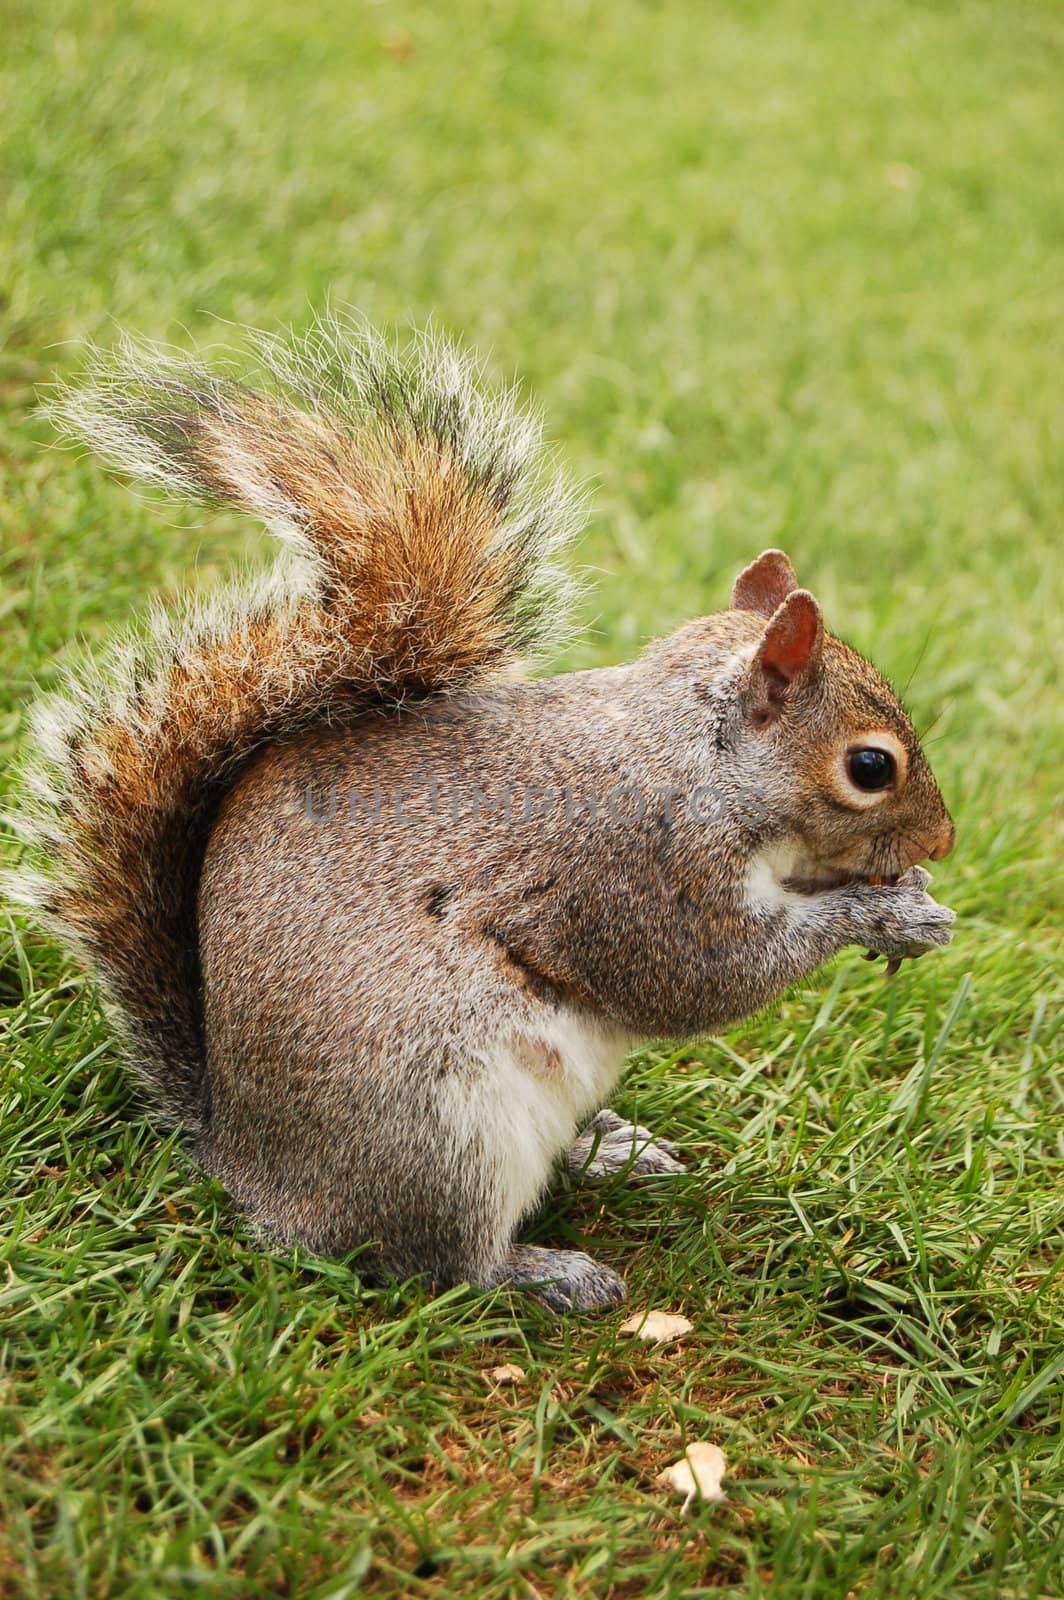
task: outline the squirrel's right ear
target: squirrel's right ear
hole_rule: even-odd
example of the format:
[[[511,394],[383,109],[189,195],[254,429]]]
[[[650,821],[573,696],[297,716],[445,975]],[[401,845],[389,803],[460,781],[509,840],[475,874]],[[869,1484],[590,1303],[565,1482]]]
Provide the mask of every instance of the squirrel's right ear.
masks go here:
[[[787,596],[798,588],[796,575],[788,557],[780,550],[770,549],[765,551],[741,572],[733,585],[730,608],[754,612],[770,619]]]
[[[794,588],[771,616],[746,675],[744,700],[748,718],[758,726],[765,726],[777,717],[789,691],[805,682],[816,672],[821,660],[823,644],[823,624],[820,606],[810,592]]]

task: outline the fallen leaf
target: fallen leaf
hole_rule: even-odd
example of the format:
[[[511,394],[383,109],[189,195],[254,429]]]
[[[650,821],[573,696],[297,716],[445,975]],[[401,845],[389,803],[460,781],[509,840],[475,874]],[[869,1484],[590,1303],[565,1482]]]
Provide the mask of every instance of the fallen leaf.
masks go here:
[[[692,1322],[682,1315],[656,1311],[635,1314],[622,1324],[619,1331],[635,1335],[649,1342],[660,1345],[671,1343],[691,1332],[693,1328]]]
[[[889,186],[895,189],[903,191],[911,190],[920,183],[920,175],[911,165],[901,162],[891,162],[886,165],[883,170],[884,179]]]
[[[384,1422],[386,1419],[383,1413],[370,1408],[354,1416],[352,1420],[358,1426],[370,1427]]]
[[[526,1381],[526,1375],[523,1369],[515,1364],[504,1364],[491,1369],[486,1375],[492,1383],[499,1386],[520,1384]]]
[[[693,1443],[687,1447],[684,1457],[663,1470],[655,1481],[684,1497],[684,1511],[688,1509],[694,1499],[699,1499],[704,1503],[722,1501],[724,1497],[721,1481],[727,1470],[725,1456],[718,1446],[711,1443]]]
[[[381,42],[383,47],[393,58],[401,63],[405,63],[415,55],[416,51],[411,36],[403,30],[392,30],[383,36]]]

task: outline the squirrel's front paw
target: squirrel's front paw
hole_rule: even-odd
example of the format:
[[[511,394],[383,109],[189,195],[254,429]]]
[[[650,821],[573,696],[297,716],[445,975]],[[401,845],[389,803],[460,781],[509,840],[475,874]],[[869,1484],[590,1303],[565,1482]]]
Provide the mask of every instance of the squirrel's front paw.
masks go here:
[[[857,884],[844,891],[851,902],[860,931],[856,932],[852,942],[868,944],[870,957],[887,956],[891,971],[905,958],[916,958],[931,949],[949,945],[956,913],[934,900],[926,890],[931,876],[923,867],[913,866],[892,885]]]

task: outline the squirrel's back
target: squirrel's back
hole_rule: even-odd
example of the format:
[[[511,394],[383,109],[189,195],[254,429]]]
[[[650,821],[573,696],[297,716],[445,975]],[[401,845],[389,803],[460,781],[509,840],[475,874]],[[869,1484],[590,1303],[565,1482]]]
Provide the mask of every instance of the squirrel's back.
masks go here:
[[[31,906],[88,962],[118,1010],[131,1064],[166,1117],[197,1131],[206,1115],[196,900],[206,841],[218,804],[256,749],[302,729],[490,680],[555,637],[569,586],[553,561],[579,517],[579,498],[543,465],[539,425],[509,394],[484,391],[469,360],[427,336],[402,356],[364,326],[319,322],[302,342],[259,339],[265,383],[257,389],[152,348],[125,343],[114,360],[97,359],[89,382],[54,408],[64,423],[118,466],[173,489],[252,512],[288,548],[285,564],[255,585],[230,588],[178,617],[159,617],[101,666],[70,675],[63,694],[41,706],[15,825],[28,839],[27,865],[12,884],[14,897]]]

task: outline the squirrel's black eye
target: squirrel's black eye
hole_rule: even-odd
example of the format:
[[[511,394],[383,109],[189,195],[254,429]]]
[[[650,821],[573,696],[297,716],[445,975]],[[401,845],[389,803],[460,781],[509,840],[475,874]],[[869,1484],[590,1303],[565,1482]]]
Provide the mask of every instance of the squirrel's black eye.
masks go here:
[[[847,762],[849,776],[857,788],[867,792],[874,792],[886,788],[893,780],[895,773],[895,759],[889,752],[875,747],[865,747],[850,752]]]

